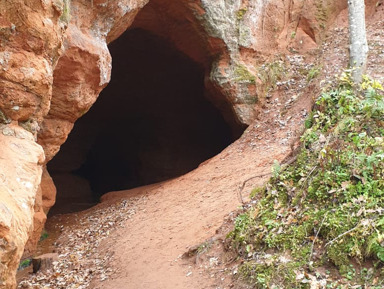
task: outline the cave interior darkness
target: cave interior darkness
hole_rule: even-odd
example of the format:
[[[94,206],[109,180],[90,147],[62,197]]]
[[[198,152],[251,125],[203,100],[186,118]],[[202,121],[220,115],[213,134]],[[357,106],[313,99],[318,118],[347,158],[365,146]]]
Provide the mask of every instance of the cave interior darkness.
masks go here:
[[[99,201],[100,196],[108,192],[146,185],[177,177],[194,169],[201,163],[217,154],[235,140],[230,128],[217,108],[207,99],[204,84],[205,69],[173,47],[168,41],[143,29],[137,28],[128,30],[119,38],[109,45],[113,61],[111,82],[103,91],[88,113],[77,121],[67,140],[53,160],[48,163],[48,168],[57,188],[57,201],[52,214],[77,211],[88,207]]]

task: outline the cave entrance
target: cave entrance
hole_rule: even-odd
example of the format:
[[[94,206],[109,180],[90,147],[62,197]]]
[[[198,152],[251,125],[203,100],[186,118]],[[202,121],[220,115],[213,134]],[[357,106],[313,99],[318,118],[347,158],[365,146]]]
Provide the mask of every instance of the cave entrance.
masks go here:
[[[132,188],[162,181],[184,174],[194,169],[201,163],[217,154],[235,140],[233,133],[219,111],[207,98],[204,83],[205,72],[204,68],[176,49],[166,40],[140,28],[136,28],[127,31],[118,39],[110,44],[113,63],[111,82],[102,92],[90,111],[77,121],[72,132],[58,154],[48,165],[48,169],[57,187],[57,202],[52,213],[76,211],[87,207],[98,201],[99,197],[107,192]]]

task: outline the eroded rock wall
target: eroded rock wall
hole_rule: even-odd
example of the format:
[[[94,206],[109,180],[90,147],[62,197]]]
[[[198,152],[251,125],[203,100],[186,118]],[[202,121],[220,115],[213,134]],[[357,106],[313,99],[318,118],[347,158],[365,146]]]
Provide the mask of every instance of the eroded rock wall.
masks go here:
[[[0,170],[0,288],[13,288],[15,284],[14,274],[25,244],[30,236],[31,248],[36,243],[50,206],[54,203],[54,188],[47,172],[43,175],[44,181],[39,188],[43,165],[54,157],[66,139],[77,119],[88,111],[110,79],[111,59],[107,45],[132,25],[149,31],[167,39],[188,56],[205,67],[207,95],[233,125],[247,125],[255,119],[261,102],[257,93],[257,86],[263,85],[257,75],[257,66],[277,54],[295,50],[301,52],[316,49],[328,24],[346,5],[346,1],[322,0],[315,1],[267,0],[150,0],[80,0],[76,1],[64,0],[0,0],[0,160],[2,164]],[[33,221],[35,229],[32,235]]]
[[[0,113],[3,124],[17,121],[27,126],[33,127],[35,122],[41,122],[49,110],[52,92],[53,68],[59,56],[62,43],[62,38],[66,23],[60,20],[64,7],[64,3],[59,1],[23,1],[17,0],[13,1],[1,0],[0,5],[0,80]]]
[[[36,194],[40,184],[44,156],[42,148],[36,143],[32,134],[17,125],[14,124],[10,125],[0,125],[0,234],[0,288],[13,288],[15,284],[15,273],[18,267],[20,259],[23,253],[24,246],[33,230],[34,207]]]
[[[39,126],[49,110],[52,93],[53,70],[61,51],[63,35],[67,23],[60,18],[65,8],[64,2],[58,1],[40,1],[0,0],[0,156],[0,288],[13,288],[15,284],[15,273],[26,242],[33,230],[34,210],[36,195],[40,184],[44,154],[42,148],[36,142],[36,136]]]
[[[187,55],[206,67],[208,96],[222,111],[228,121],[248,125],[257,115],[257,97],[255,88],[257,84],[256,65],[279,51],[283,51],[292,45],[291,35],[298,30],[297,42],[304,48],[315,49],[326,24],[326,20],[336,15],[346,4],[337,4],[330,0],[317,2],[305,1],[265,1],[261,0],[249,1],[242,0],[230,1],[193,1],[153,0],[147,5],[147,1],[108,1],[76,1],[71,4],[70,21],[64,41],[64,52],[54,72],[53,97],[50,110],[42,125],[42,129],[39,134],[39,142],[44,148],[48,161],[55,155],[71,130],[74,122],[90,108],[101,91],[110,80],[111,62],[107,44],[115,39],[131,25],[148,30],[167,39]],[[141,12],[135,21],[135,16]]]
[[[43,147],[48,161],[58,152],[62,143],[64,143],[76,120],[88,111],[91,106],[96,100],[100,92],[109,83],[111,70],[111,58],[108,50],[107,43],[122,34],[132,22],[137,13],[147,2],[142,0],[130,1],[84,0],[82,1],[72,1],[70,9],[70,20],[63,44],[64,51],[54,71],[53,79],[53,96],[49,112],[41,126],[38,141]]]

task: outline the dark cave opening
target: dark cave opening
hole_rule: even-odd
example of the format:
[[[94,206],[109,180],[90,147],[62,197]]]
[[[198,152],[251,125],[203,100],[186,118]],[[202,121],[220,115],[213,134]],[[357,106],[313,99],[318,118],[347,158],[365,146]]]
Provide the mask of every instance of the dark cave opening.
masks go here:
[[[217,154],[234,141],[230,128],[218,110],[206,97],[204,85],[204,69],[163,39],[142,29],[127,30],[119,39],[110,44],[113,63],[111,82],[102,92],[90,111],[77,121],[72,132],[58,154],[48,165],[48,169],[57,187],[57,203],[53,210],[57,212],[78,210],[76,204],[81,208],[98,201],[100,196],[110,191],[123,190],[158,182],[182,175],[194,169],[201,163]]]

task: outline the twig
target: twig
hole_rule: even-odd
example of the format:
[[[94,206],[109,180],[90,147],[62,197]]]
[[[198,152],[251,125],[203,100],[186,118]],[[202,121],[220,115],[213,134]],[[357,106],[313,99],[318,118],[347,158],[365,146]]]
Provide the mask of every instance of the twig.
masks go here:
[[[273,174],[271,173],[265,173],[267,174],[262,174],[254,176],[249,178],[244,181],[243,182],[238,193],[239,200],[243,205],[244,203],[244,201],[241,194],[244,188],[246,183],[251,180],[257,178],[263,177]]]
[[[280,172],[284,171],[284,170],[297,160],[298,154],[301,148],[301,146],[296,147],[298,148],[293,149],[292,145],[291,147],[291,152],[285,157],[281,163],[281,170]],[[243,205],[244,203],[244,201],[241,194],[243,189],[244,189],[246,183],[251,180],[257,178],[263,177],[273,174],[271,173],[267,173],[265,174],[257,175],[249,178],[244,181],[241,186],[238,194],[239,200]],[[302,135],[303,131],[299,134]],[[312,170],[311,174],[313,172]]]
[[[286,168],[297,160],[297,152],[300,150],[296,149],[294,150],[292,150],[290,154],[282,161],[281,171],[280,172],[284,171]],[[246,183],[251,180],[257,178],[263,177],[273,174],[271,173],[265,173],[267,174],[262,174],[251,177],[247,179],[243,182],[238,194],[239,200],[243,205],[244,203],[244,201],[241,194],[243,189],[244,189]]]
[[[311,175],[315,170],[317,168],[317,164],[316,166],[312,168],[312,169],[303,182],[301,186],[301,190],[303,188],[305,184],[308,180]]]
[[[361,222],[358,224],[353,228],[341,234],[332,240],[328,242],[325,246],[326,247],[330,245],[340,238],[347,234],[348,234],[353,231],[355,230],[362,225]]]
[[[309,258],[310,261],[312,258],[314,247],[314,245],[318,237],[320,231],[322,227],[327,216],[328,212],[326,212],[319,228],[317,232],[316,233],[315,237],[312,244],[311,251]]]

